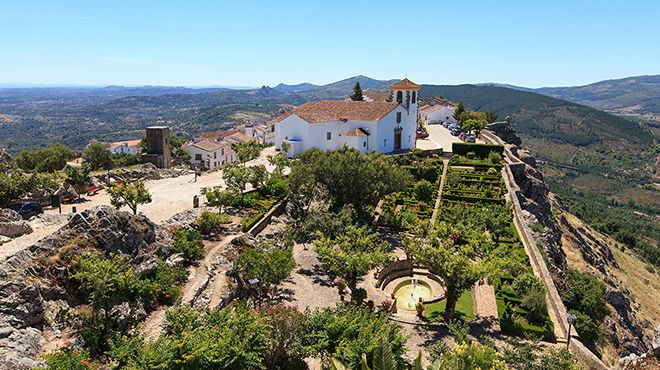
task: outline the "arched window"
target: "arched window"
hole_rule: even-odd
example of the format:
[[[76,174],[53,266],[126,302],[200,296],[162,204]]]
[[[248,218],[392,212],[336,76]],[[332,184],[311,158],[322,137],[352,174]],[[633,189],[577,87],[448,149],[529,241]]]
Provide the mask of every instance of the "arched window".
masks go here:
[[[397,91],[396,99],[397,103],[402,103],[403,98],[402,91]]]
[[[412,96],[412,103],[415,103],[416,101],[416,93],[417,92],[413,91]]]

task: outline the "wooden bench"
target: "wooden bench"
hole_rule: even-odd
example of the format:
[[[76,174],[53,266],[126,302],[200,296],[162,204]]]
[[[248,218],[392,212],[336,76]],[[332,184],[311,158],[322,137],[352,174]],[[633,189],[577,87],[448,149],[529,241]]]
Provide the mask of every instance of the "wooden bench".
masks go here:
[[[103,188],[92,185],[85,188],[86,192],[89,196],[95,195]]]
[[[60,199],[61,203],[65,203],[64,204],[72,202],[78,198],[78,197],[72,194],[67,194],[69,193],[61,195],[60,194]]]

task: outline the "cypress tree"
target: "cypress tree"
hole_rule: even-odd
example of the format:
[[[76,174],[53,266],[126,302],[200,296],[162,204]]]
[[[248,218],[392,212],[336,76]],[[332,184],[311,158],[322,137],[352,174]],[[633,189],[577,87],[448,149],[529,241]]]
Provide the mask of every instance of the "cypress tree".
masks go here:
[[[362,94],[362,90],[360,85],[357,81],[353,89],[354,93],[350,96],[350,99],[354,101],[363,101],[364,99]]]

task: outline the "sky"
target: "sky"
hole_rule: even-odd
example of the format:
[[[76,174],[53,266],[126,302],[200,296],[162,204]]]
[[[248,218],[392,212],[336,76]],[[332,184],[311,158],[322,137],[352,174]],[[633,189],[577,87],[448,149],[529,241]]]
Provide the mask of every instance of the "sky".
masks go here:
[[[68,1],[0,0],[0,84],[98,85],[255,86],[306,82],[325,84],[360,74],[379,79],[408,78],[418,83],[449,84],[496,82],[532,87],[581,85],[601,80],[648,74],[660,74],[660,1],[575,0],[529,1],[447,1],[360,1],[285,1],[206,1],[94,0]]]

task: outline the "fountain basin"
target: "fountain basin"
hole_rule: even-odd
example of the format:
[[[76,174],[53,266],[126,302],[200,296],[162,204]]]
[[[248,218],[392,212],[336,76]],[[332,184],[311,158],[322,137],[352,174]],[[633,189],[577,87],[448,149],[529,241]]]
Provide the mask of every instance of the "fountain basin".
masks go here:
[[[424,281],[416,279],[408,279],[398,283],[394,289],[393,293],[396,300],[397,308],[408,310],[414,310],[418,302],[423,301],[429,301],[433,296],[433,291],[430,285]]]

